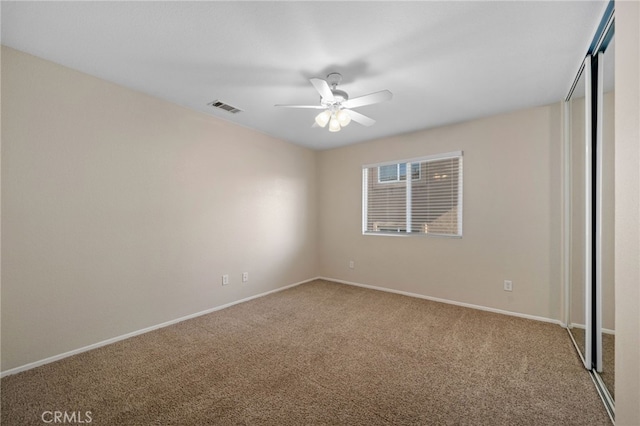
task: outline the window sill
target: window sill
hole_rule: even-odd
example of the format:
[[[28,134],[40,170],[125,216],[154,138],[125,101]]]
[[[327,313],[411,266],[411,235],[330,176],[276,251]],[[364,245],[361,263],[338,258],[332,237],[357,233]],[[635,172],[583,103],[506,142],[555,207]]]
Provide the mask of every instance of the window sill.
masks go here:
[[[362,235],[365,236],[372,236],[391,237],[414,238],[412,237],[423,238],[441,238],[462,239],[463,235],[434,234],[436,233],[396,233],[388,232],[390,233],[382,232],[363,232]]]

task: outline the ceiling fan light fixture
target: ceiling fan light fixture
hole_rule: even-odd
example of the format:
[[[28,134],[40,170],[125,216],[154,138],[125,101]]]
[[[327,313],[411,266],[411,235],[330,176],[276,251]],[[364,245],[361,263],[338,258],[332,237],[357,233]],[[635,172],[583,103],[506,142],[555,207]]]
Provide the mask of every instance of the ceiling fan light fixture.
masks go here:
[[[328,123],[330,132],[338,132],[344,127],[348,125],[352,120],[361,125],[367,127],[375,124],[375,120],[354,110],[353,108],[380,103],[391,99],[393,95],[389,90],[383,90],[354,98],[350,98],[346,91],[337,89],[338,84],[342,81],[342,76],[338,73],[330,73],[325,80],[318,78],[308,79],[320,96],[320,105],[274,105],[277,107],[321,109],[323,111],[316,115],[314,123],[312,127],[317,127],[326,128]]]
[[[317,115],[315,118],[315,122],[321,127],[325,127],[329,121],[331,117],[331,113],[329,110],[325,110]]]
[[[351,118],[349,114],[346,110],[342,109],[336,113],[336,117],[341,127],[345,127],[346,126],[351,122]]]
[[[341,130],[341,127],[339,122],[335,115],[335,114],[331,116],[331,118],[329,122],[329,131],[332,132],[337,132]]]

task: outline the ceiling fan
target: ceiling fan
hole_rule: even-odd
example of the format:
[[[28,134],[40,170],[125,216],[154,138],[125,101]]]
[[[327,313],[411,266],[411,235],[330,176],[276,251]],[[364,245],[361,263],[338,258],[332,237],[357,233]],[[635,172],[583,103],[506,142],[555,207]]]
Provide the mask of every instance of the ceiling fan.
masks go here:
[[[320,95],[320,105],[275,105],[276,107],[299,108],[324,109],[315,118],[315,122],[312,127],[325,127],[328,123],[330,132],[338,132],[343,127],[347,126],[352,120],[364,126],[370,126],[374,124],[375,120],[362,114],[352,110],[352,108],[379,103],[391,99],[393,95],[389,90],[385,90],[349,99],[348,94],[344,91],[337,89],[338,84],[342,81],[342,76],[338,73],[329,73],[326,80],[315,78],[309,80]]]

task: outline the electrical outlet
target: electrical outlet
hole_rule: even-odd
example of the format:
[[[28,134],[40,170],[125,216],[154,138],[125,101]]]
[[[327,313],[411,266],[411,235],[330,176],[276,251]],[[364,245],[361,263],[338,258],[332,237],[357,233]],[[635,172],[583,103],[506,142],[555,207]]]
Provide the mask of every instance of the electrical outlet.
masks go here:
[[[349,267],[350,269],[354,269],[355,267],[355,262],[352,260],[350,260],[349,263]]]
[[[244,283],[248,282],[249,276],[248,277],[248,272],[243,272],[242,275],[242,282]]]
[[[228,285],[229,283],[229,276],[228,274],[224,274],[223,276],[222,274],[222,285]]]
[[[508,280],[505,280],[504,283],[504,291],[512,291],[513,289],[513,285],[512,281]]]

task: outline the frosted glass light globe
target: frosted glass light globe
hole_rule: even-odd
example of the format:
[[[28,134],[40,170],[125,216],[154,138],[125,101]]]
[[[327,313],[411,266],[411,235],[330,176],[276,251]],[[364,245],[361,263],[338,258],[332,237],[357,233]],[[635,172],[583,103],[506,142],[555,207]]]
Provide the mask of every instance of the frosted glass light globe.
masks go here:
[[[347,111],[341,109],[336,113],[336,117],[340,125],[343,127],[347,126],[351,121],[351,117]]]
[[[339,122],[335,115],[333,115],[330,120],[329,123],[329,131],[332,132],[336,132],[340,131],[341,127]]]
[[[321,127],[325,127],[329,121],[331,116],[331,112],[329,110],[325,110],[317,115],[315,118],[315,122]]]

